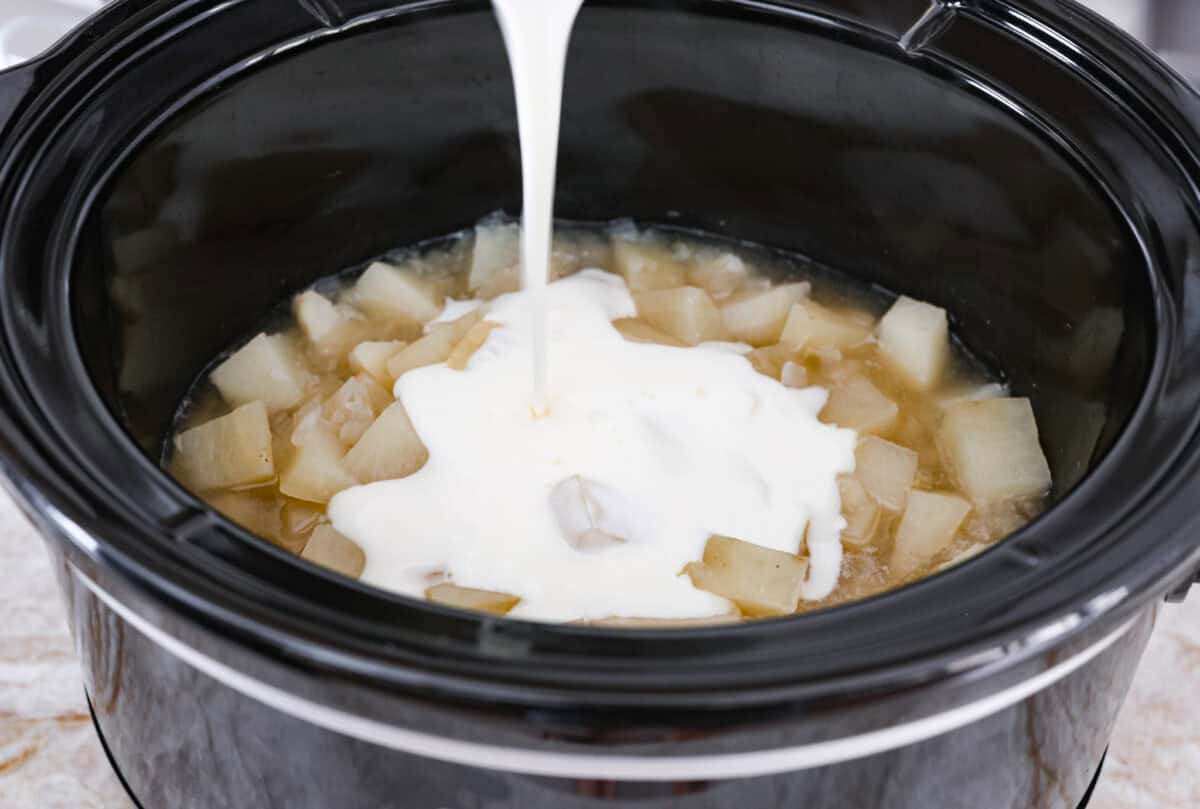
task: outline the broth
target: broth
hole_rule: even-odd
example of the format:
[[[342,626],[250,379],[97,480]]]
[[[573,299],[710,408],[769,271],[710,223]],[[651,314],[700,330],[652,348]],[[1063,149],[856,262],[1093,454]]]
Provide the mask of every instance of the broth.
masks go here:
[[[582,614],[575,619],[629,626],[723,621],[800,612],[881,593],[963,561],[1027,522],[1042,508],[1050,477],[1027,400],[1010,398],[1004,385],[951,341],[942,309],[855,285],[796,257],[700,234],[636,229],[628,222],[604,227],[562,226],[553,240],[551,279],[576,277],[586,268],[616,275],[637,304],[637,316],[616,318],[611,327],[628,342],[668,345],[681,362],[717,340],[780,390],[828,390],[819,421],[855,432],[855,469],[839,475],[836,492],[846,524],[838,537],[840,562],[833,591],[811,598],[817,547],[800,532],[796,547],[758,545],[753,536],[704,537],[668,586],[710,594],[723,607],[712,614]],[[358,275],[330,277],[266,318],[257,335],[208,369],[181,410],[164,460],[176,477],[231,519],[288,551],[349,576],[360,576],[371,558],[330,523],[327,503],[340,492],[380,481],[401,481],[423,469],[431,456],[394,395],[398,379],[421,368],[470,369],[476,352],[506,331],[463,300],[494,301],[518,290],[518,226],[494,216],[473,229],[424,247],[395,253]],[[522,609],[522,591],[491,589],[462,581],[441,561],[432,559],[420,571],[423,593],[431,601],[500,614]],[[579,542],[624,543],[597,518],[579,537],[562,529],[585,565],[597,549]],[[602,495],[581,477],[566,496],[586,505]]]

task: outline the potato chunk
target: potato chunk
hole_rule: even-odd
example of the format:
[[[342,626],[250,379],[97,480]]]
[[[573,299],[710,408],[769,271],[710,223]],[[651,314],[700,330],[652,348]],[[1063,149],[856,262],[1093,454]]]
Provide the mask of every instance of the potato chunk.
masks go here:
[[[685,570],[697,588],[719,595],[735,603],[744,615],[753,617],[790,614],[795,611],[808,567],[807,560],[785,553],[728,537],[712,536],[707,542],[702,561],[690,563]]]
[[[427,589],[425,595],[429,601],[443,605],[485,612],[502,616],[512,610],[520,601],[519,597],[504,593],[480,589],[463,587],[450,583],[441,583]]]
[[[852,476],[845,475],[838,477],[838,484],[842,513],[847,523],[841,534],[842,541],[856,545],[863,545],[872,542],[880,525],[882,512],[879,505],[858,479]]]
[[[788,359],[783,365],[780,374],[780,380],[786,387],[793,388],[803,388],[809,386],[809,377],[807,369],[802,365]]]
[[[244,405],[225,415],[178,434],[175,439],[176,452],[172,462],[173,472],[191,487],[199,491],[250,485],[270,481],[275,475],[272,440],[266,406],[260,401]]]
[[[301,554],[304,559],[351,578],[358,578],[365,567],[365,555],[361,547],[328,525],[318,525],[313,531]]]
[[[621,522],[621,516],[630,510],[619,491],[600,483],[574,475],[559,482],[551,491],[549,499],[556,521],[566,543],[576,550],[583,552],[598,551],[626,541],[630,533],[629,527]]]
[[[759,373],[782,381],[783,368],[791,362],[795,354],[789,347],[782,344],[767,346],[754,349],[745,354],[745,357]]]
[[[303,443],[296,448],[280,476],[279,487],[281,492],[290,497],[314,503],[327,503],[336,493],[359,484],[342,462],[346,451],[336,437],[321,429],[314,429],[306,432]]]
[[[472,357],[485,343],[493,329],[497,328],[501,324],[491,321],[482,320],[477,322],[465,333],[463,337],[454,347],[448,356],[446,362],[448,367],[454,370],[464,370]]]
[[[841,348],[860,344],[870,339],[870,328],[859,319],[830,309],[810,300],[801,300],[791,307],[779,341],[795,349],[828,346]]]
[[[360,343],[351,350],[348,358],[351,369],[357,373],[370,375],[379,385],[390,388],[395,379],[387,372],[387,362],[407,345],[402,341],[368,341]]]
[[[391,394],[367,375],[361,375],[350,378],[331,396],[322,404],[321,417],[342,443],[348,445],[355,444],[377,416],[393,401]]]
[[[445,362],[449,357],[454,348],[483,316],[483,311],[476,309],[453,321],[433,324],[425,336],[405,347],[390,359],[387,364],[387,372],[393,379],[397,379],[404,373],[415,368]]]
[[[288,500],[282,507],[281,515],[283,532],[287,541],[284,545],[298,554],[302,549],[304,544],[314,528],[322,522],[323,512],[319,506],[295,500]]]
[[[687,284],[705,289],[715,301],[727,298],[746,282],[749,276],[749,269],[743,260],[735,254],[724,252],[722,253],[705,253],[695,256],[687,272]]]
[[[209,377],[227,403],[234,407],[256,401],[262,402],[270,413],[291,408],[303,398],[310,380],[304,371],[289,340],[283,335],[270,335],[260,333],[218,366]]]
[[[259,487],[259,489],[247,491],[227,491],[215,492],[205,497],[206,502],[228,519],[254,534],[269,539],[279,534],[282,527],[281,502],[271,491],[267,497],[259,493],[267,487]]]
[[[340,355],[360,337],[366,325],[361,315],[348,307],[337,305],[319,293],[309,289],[293,299],[293,310],[297,323],[311,346],[324,356]]]
[[[893,574],[901,576],[911,575],[928,563],[949,546],[972,508],[969,502],[959,497],[947,494],[914,490],[909,493],[907,504],[896,532],[890,564]]]
[[[619,236],[613,239],[613,256],[617,271],[623,276],[631,291],[661,290],[682,287],[687,283],[687,266],[675,258],[670,248],[660,244]]]
[[[443,298],[434,286],[410,273],[384,262],[374,262],[360,277],[353,288],[351,296],[354,303],[369,314],[402,322],[425,323],[437,317],[442,308]]]
[[[778,342],[793,305],[808,297],[811,285],[805,282],[782,285],[730,299],[721,306],[720,311],[724,325],[731,339],[757,346],[762,346]]]
[[[974,543],[958,553],[946,561],[937,566],[936,572],[941,572],[955,566],[965,562],[989,549],[991,546],[985,543]]]
[[[894,511],[903,510],[909,490],[913,487],[919,459],[917,452],[874,436],[868,436],[859,442],[856,451],[856,476],[871,496],[884,507]]]
[[[550,276],[552,280],[566,277],[582,269],[601,269],[612,266],[612,245],[609,239],[588,231],[571,231],[555,234],[552,243],[550,262]]]
[[[611,322],[613,326],[626,340],[642,343],[651,343],[683,348],[683,343],[677,339],[663,332],[636,318],[622,318]]]
[[[878,329],[880,353],[889,364],[909,385],[918,390],[929,390],[939,382],[946,364],[949,352],[949,335],[946,311],[940,307],[901,296],[880,321]]]
[[[869,379],[862,375],[853,375],[832,387],[826,404],[820,415],[822,419],[838,426],[854,430],[863,434],[886,434],[897,426],[899,415],[899,406],[881,392]]]
[[[476,226],[473,252],[468,277],[468,288],[475,296],[485,299],[490,299],[502,294],[517,291],[520,286],[520,227],[515,223],[490,223]]]
[[[402,403],[397,401],[385,409],[344,458],[344,465],[359,482],[367,483],[388,479],[403,478],[419,470],[428,459],[428,452],[414,428]]]
[[[1017,498],[1045,494],[1051,486],[1051,473],[1039,442],[1037,427],[1030,401],[1025,398],[995,398],[975,401],[960,401],[947,406],[937,438],[938,446],[950,472],[967,495],[977,501]]]
[[[640,317],[652,326],[691,346],[704,342],[725,339],[726,335],[719,311],[705,290],[694,287],[679,287],[634,293],[634,299]]]
[[[332,332],[336,329],[342,318],[334,303],[319,293],[309,289],[293,298],[293,312],[298,324],[310,342],[318,345]]]

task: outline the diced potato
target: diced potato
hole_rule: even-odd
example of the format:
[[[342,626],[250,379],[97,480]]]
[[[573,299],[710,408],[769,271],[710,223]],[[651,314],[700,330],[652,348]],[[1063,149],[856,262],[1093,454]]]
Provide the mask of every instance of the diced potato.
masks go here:
[[[640,317],[652,326],[691,346],[708,341],[724,340],[726,336],[719,310],[705,291],[696,287],[680,287],[634,293],[634,298]]]
[[[473,253],[468,278],[468,289],[477,296],[484,299],[490,299],[502,294],[517,291],[520,287],[520,227],[515,223],[493,223],[476,225]]]
[[[393,400],[389,392],[365,374],[350,378],[331,396],[322,404],[321,417],[342,443],[346,445],[354,445],[375,419]]]
[[[729,612],[716,615],[694,618],[663,618],[623,617],[619,616],[583,621],[584,625],[604,627],[652,629],[681,629],[723,625],[738,623],[743,619],[738,611],[734,610]]]
[[[227,403],[234,407],[256,401],[262,402],[270,413],[287,409],[298,403],[304,396],[310,380],[302,367],[287,336],[261,333],[223,362],[209,376]]]
[[[749,276],[749,269],[743,260],[735,254],[726,253],[705,253],[694,257],[687,273],[687,284],[705,289],[716,300],[727,298],[746,282]]]
[[[787,346],[780,344],[758,348],[748,352],[744,355],[758,372],[775,379],[781,379],[783,367],[793,358],[794,352]]]
[[[323,520],[323,513],[319,508],[309,503],[293,500],[288,500],[283,506],[281,514],[283,532],[289,537],[298,542],[295,552],[299,553],[312,530]]]
[[[864,325],[861,320],[828,308],[807,299],[796,303],[791,307],[779,341],[796,349],[822,346],[851,347],[869,340],[871,335],[869,326]]]
[[[873,541],[881,522],[882,511],[879,505],[858,479],[852,476],[844,475],[838,477],[838,484],[842,513],[847,523],[841,534],[842,541],[857,545],[864,545]]]
[[[587,552],[600,550],[627,541],[630,531],[620,520],[621,515],[628,510],[622,502],[622,494],[608,486],[574,475],[559,482],[551,491],[549,499],[556,521],[566,543],[576,550]]]
[[[991,545],[984,543],[976,543],[969,546],[935,568],[939,572],[963,563],[987,550]]]
[[[550,263],[551,279],[563,278],[583,269],[603,269],[613,265],[611,241],[594,233],[584,231],[555,234],[552,244]]]
[[[675,258],[671,249],[664,245],[648,241],[636,240],[619,236],[613,239],[613,256],[617,271],[623,276],[632,291],[661,290],[682,287],[687,283],[687,266]]]
[[[308,290],[296,296],[293,300],[293,312],[298,324],[311,343],[320,344],[325,337],[337,328],[342,318],[334,303],[324,296],[312,290]]]
[[[252,533],[268,539],[278,535],[281,527],[281,502],[271,493],[265,497],[258,491],[250,491],[223,491],[213,493],[205,497],[207,503],[224,516]]]
[[[1030,401],[1025,398],[994,398],[985,400],[957,402],[947,407],[936,441],[950,473],[969,497],[977,501],[1017,498],[1044,494],[1051,487],[1051,473],[1039,442],[1037,427]]]
[[[842,427],[855,430],[863,434],[886,434],[895,428],[898,422],[899,410],[897,403],[888,398],[865,376],[855,375],[840,382],[830,389],[828,400],[820,415],[822,419]]]
[[[454,348],[483,316],[482,310],[476,309],[453,321],[433,324],[425,336],[405,347],[390,359],[387,364],[387,372],[395,380],[407,371],[420,367],[445,362],[449,357]]]
[[[501,324],[491,321],[482,320],[475,323],[455,346],[447,358],[446,362],[448,367],[454,370],[464,370],[471,358],[484,344],[493,329],[497,328]]]
[[[946,311],[939,307],[902,296],[893,305],[880,321],[878,329],[880,353],[889,364],[909,385],[918,390],[929,390],[939,382],[946,364],[949,352],[949,335]]]
[[[279,487],[281,492],[290,497],[314,503],[327,503],[336,493],[359,484],[343,463],[345,449],[337,438],[323,430],[312,430],[306,434],[304,443],[296,448],[280,476]]]
[[[272,440],[266,406],[261,402],[252,402],[236,409],[230,413],[178,434],[175,439],[176,452],[172,462],[174,474],[198,491],[245,486],[271,481],[275,474]]]
[[[971,504],[962,498],[948,494],[914,490],[909,492],[907,504],[896,531],[890,564],[893,575],[906,576],[915,573],[944,550],[949,547],[955,535],[971,510]]]
[[[328,525],[319,525],[313,531],[301,554],[302,558],[351,578],[358,578],[364,569],[366,559],[363,550],[355,543]]]
[[[913,486],[919,459],[917,452],[874,436],[868,436],[859,442],[856,451],[856,476],[871,496],[884,507],[898,512],[904,508],[908,493]]]
[[[480,589],[463,587],[450,583],[441,583],[427,589],[425,595],[429,601],[443,605],[485,612],[503,616],[519,603],[520,598],[509,594]]]
[[[795,611],[808,567],[807,560],[785,553],[728,537],[712,536],[707,542],[702,561],[690,563],[685,570],[696,587],[729,599],[747,616],[754,617],[790,614]]]
[[[414,428],[402,403],[398,401],[386,408],[344,458],[344,466],[362,484],[381,480],[403,478],[419,470],[428,459],[428,452]]]
[[[1008,397],[1008,385],[997,383],[985,383],[952,390],[940,395],[939,403],[943,408],[962,401],[973,401],[987,399]]]
[[[801,388],[808,387],[810,383],[807,369],[804,366],[790,360],[785,362],[781,370],[780,376],[780,380],[786,387],[793,388]]]
[[[663,332],[636,318],[622,318],[611,322],[614,327],[624,338],[633,342],[661,344],[676,347],[684,347],[683,343],[677,339]]]
[[[336,305],[326,297],[310,289],[293,299],[293,311],[297,322],[309,343],[321,354],[327,356],[340,355],[362,335],[365,329],[365,322],[360,314],[345,306]]]
[[[767,290],[733,298],[723,304],[720,309],[723,322],[731,339],[760,346],[778,342],[793,305],[808,297],[812,285],[805,282],[780,285]]]
[[[433,285],[409,272],[382,262],[372,263],[354,285],[351,295],[353,302],[368,314],[401,322],[425,323],[437,317],[443,306],[443,297]]]
[[[405,347],[406,343],[402,341],[366,341],[358,344],[349,354],[349,365],[356,373],[369,375],[380,385],[390,388],[394,381],[387,369],[387,362],[401,350]]]

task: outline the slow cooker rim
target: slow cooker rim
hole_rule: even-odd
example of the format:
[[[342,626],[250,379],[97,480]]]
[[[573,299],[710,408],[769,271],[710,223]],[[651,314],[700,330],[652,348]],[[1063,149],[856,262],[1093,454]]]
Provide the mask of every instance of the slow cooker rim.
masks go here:
[[[721,628],[685,631],[673,631],[665,634],[678,638],[684,635],[688,635],[699,639],[715,637],[722,635],[729,632],[736,632],[744,635],[753,627],[739,627],[735,629],[719,629]],[[574,627],[564,630],[569,634],[575,634],[583,636],[602,636],[616,634],[612,630],[590,629]],[[772,629],[769,624],[776,624],[785,623],[794,624],[799,621],[796,619],[785,619],[784,621],[778,622],[770,622],[766,624],[759,625],[759,629]],[[54,58],[68,50],[67,45],[63,45],[53,54],[43,58],[48,59]],[[650,632],[641,634],[643,638],[652,639],[660,633]],[[91,42],[99,42],[102,38],[102,34],[96,34],[91,40]],[[538,630],[545,630],[549,629],[543,625],[532,625]],[[125,6],[136,5],[131,3],[118,3],[117,6]],[[106,553],[112,561],[116,561],[112,556],[111,549]],[[6,432],[12,428],[12,425],[5,423]],[[853,609],[856,605],[850,605],[842,609],[849,610]],[[26,468],[25,473],[31,476],[32,470]],[[477,619],[472,616],[471,621],[481,622],[481,619]],[[71,41],[76,41],[83,35],[81,34]],[[938,580],[936,579],[930,579],[929,584]],[[153,5],[152,3],[146,3],[142,5],[148,6]],[[946,576],[954,575],[953,573],[942,575]],[[428,607],[422,606],[422,609],[428,610]],[[516,623],[509,621],[501,623]],[[805,619],[799,619],[800,622]],[[95,24],[99,25],[99,21]],[[1139,413],[1141,406],[1139,405]],[[940,579],[943,577],[936,577]]]

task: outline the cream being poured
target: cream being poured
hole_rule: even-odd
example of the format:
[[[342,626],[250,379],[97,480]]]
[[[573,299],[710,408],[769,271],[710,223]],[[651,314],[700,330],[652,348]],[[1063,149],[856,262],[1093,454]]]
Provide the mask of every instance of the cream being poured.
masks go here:
[[[532,348],[534,386],[533,409],[540,414],[546,411],[548,367],[545,334],[546,307],[545,290],[548,281],[553,221],[553,208],[563,82],[567,50],[572,27],[583,0],[493,0],[507,48],[516,99],[520,140],[523,192],[523,208],[521,246],[522,289],[527,293],[532,314],[533,343]]]
[[[582,0],[494,0],[509,51],[518,106],[523,174],[522,290],[484,304],[486,320],[499,324],[461,372],[440,364],[408,371],[393,389],[430,454],[425,466],[409,477],[350,488],[333,498],[327,511],[336,529],[361,545],[367,555],[363,581],[419,597],[437,580],[519,596],[512,616],[552,622],[613,617],[696,618],[728,613],[730,602],[695,587],[682,568],[701,557],[710,535],[721,534],[792,554],[806,551],[810,565],[802,597],[817,600],[832,592],[840,573],[842,520],[836,477],[854,469],[855,434],[818,421],[827,393],[820,388],[792,389],[759,373],[726,343],[680,348],[627,341],[610,322],[637,313],[623,278],[593,269],[547,285],[563,71],[570,30]],[[451,301],[442,318],[460,315],[466,307]],[[533,357],[533,396],[527,370]]]

